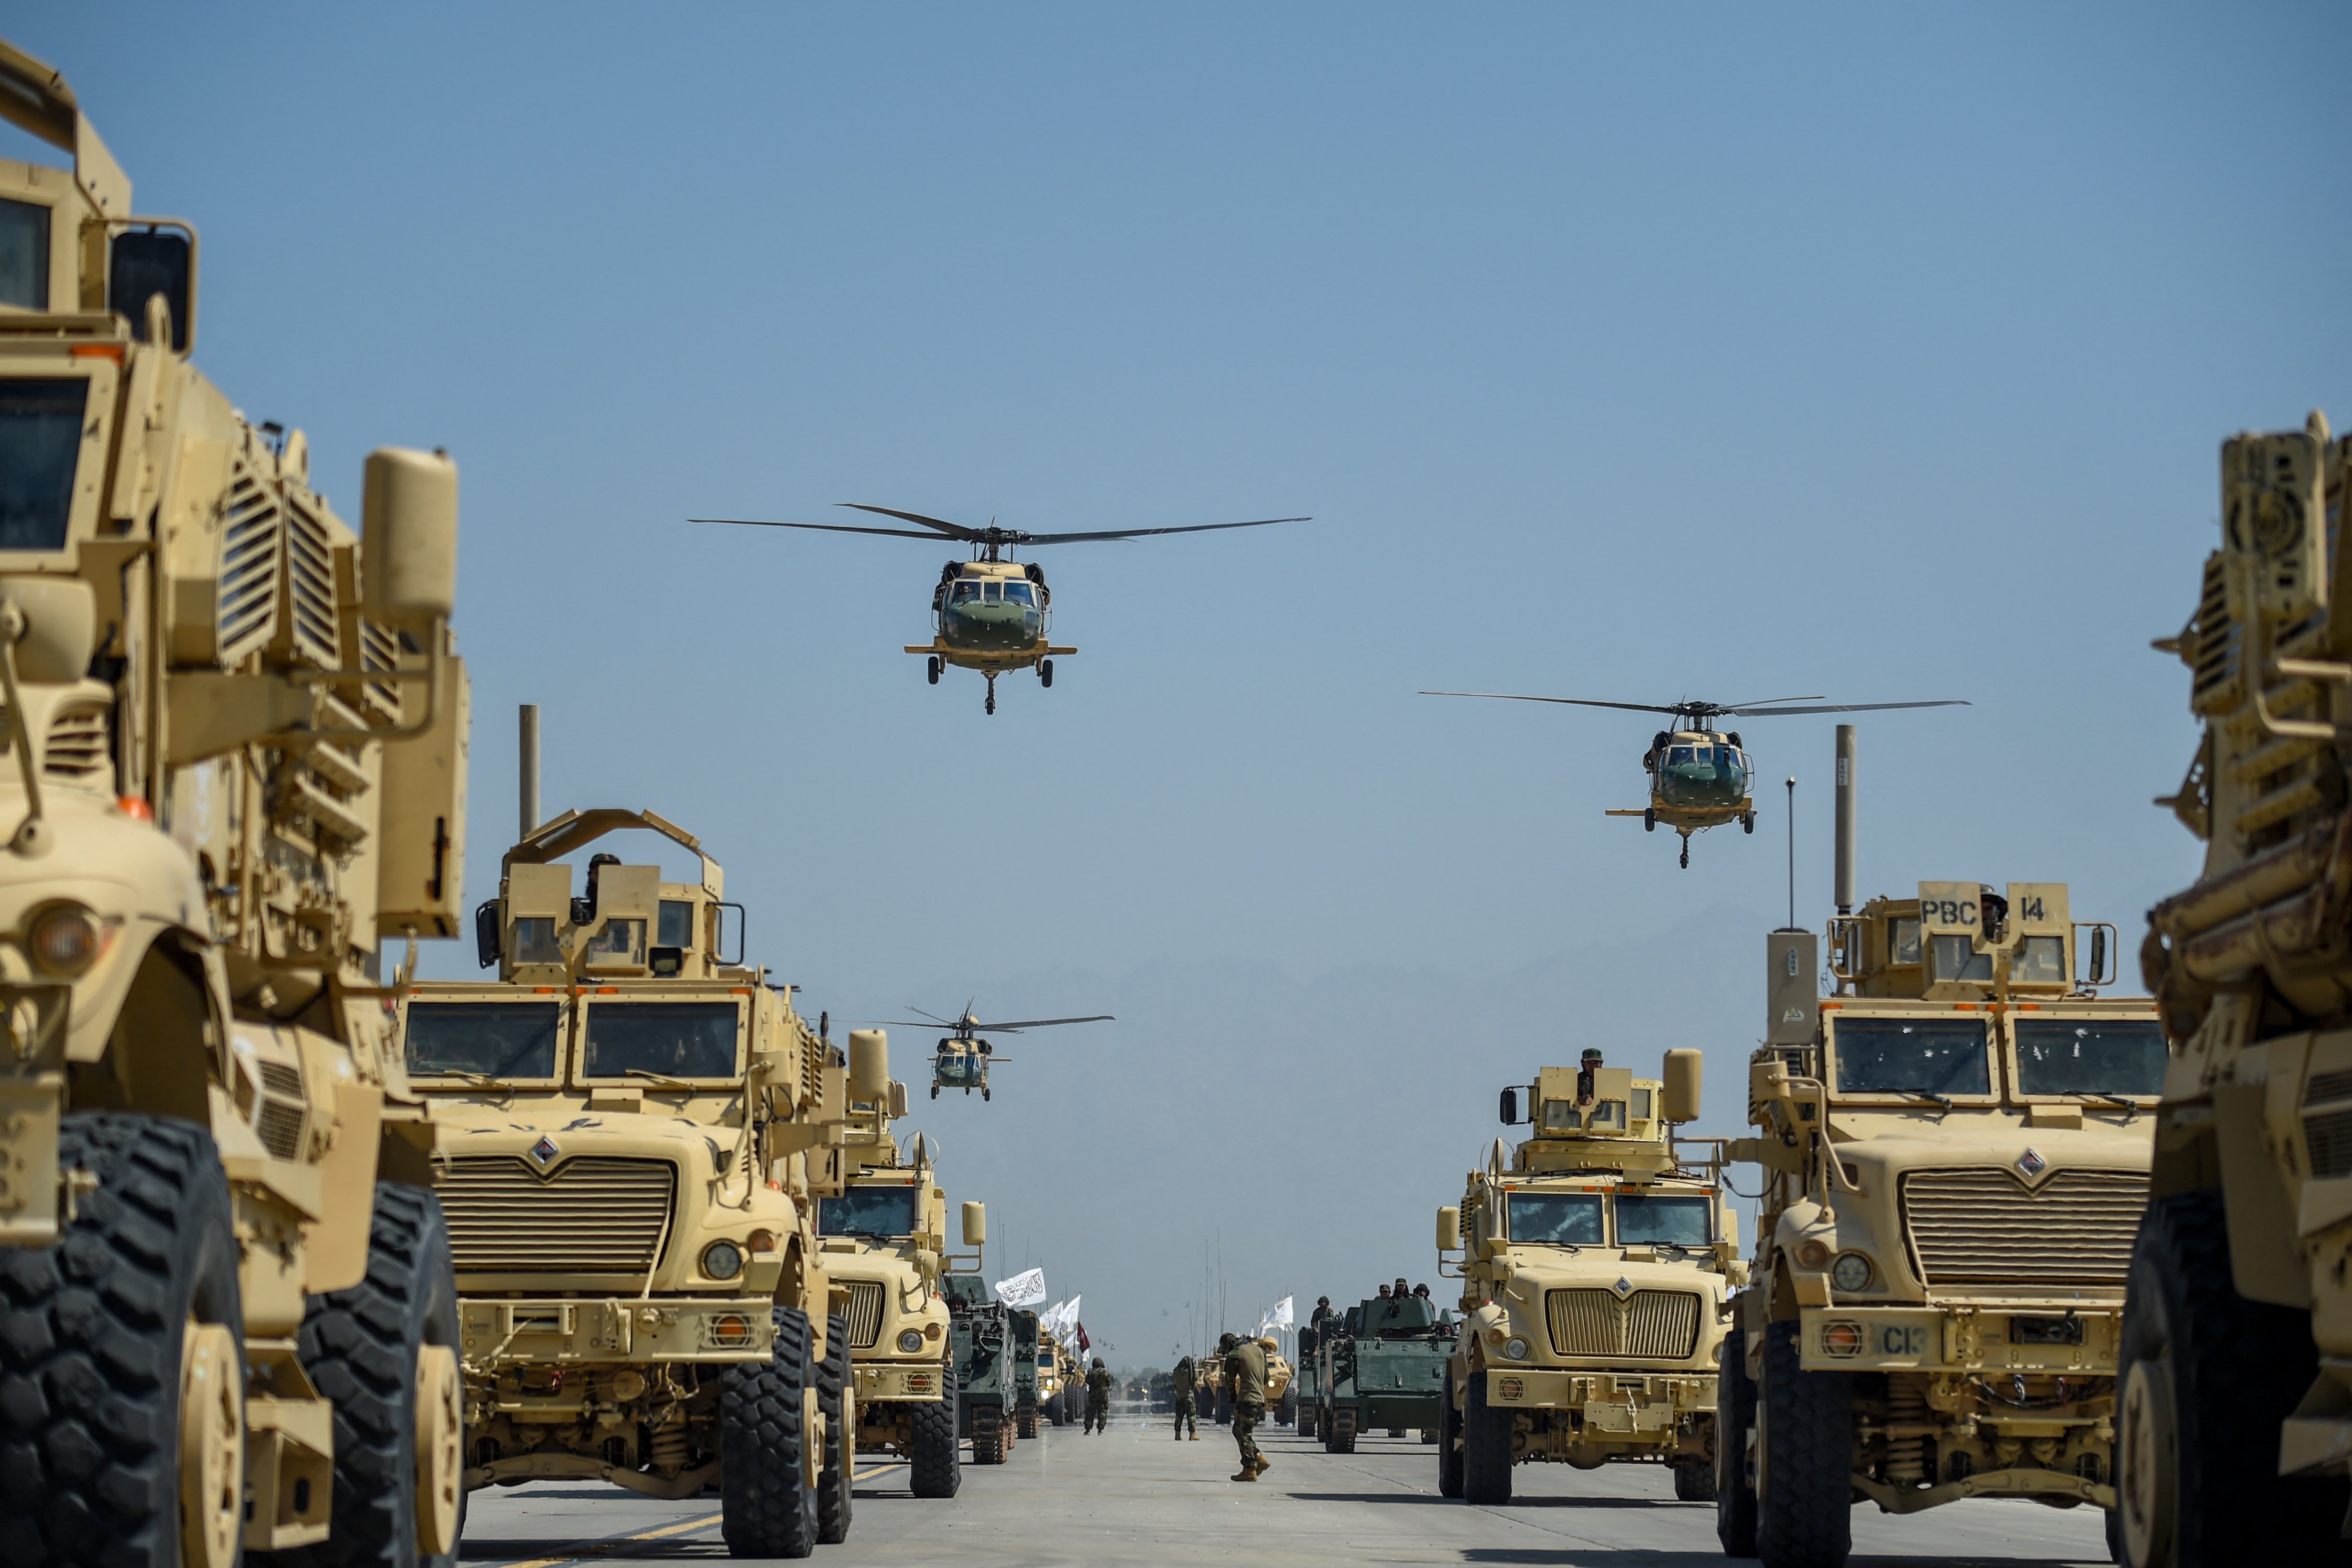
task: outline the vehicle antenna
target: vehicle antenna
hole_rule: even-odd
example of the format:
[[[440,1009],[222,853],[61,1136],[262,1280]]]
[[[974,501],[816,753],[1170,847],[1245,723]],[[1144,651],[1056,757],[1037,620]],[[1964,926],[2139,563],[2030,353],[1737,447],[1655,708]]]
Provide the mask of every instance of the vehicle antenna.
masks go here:
[[[540,763],[540,711],[538,704],[521,704],[519,709],[520,812],[521,824],[519,838],[527,837],[541,823]]]
[[[1788,875],[1789,906],[1788,930],[1798,930],[1795,919],[1793,830],[1794,826],[1793,793],[1798,780],[1792,775],[1786,779],[1788,808],[1789,871]]]

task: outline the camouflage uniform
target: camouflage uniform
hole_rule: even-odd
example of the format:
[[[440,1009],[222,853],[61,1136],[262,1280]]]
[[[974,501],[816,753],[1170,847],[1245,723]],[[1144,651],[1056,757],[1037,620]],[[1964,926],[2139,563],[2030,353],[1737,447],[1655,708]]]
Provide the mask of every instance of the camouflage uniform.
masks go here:
[[[1098,1359],[1086,1377],[1087,1398],[1084,1434],[1091,1435],[1097,1430],[1107,1431],[1109,1399],[1114,1379]]]
[[[1180,1360],[1173,1373],[1171,1381],[1176,1436],[1181,1441],[1190,1427],[1192,1439],[1198,1440],[1195,1399],[1197,1378],[1192,1358],[1186,1356]]]
[[[1232,1479],[1254,1482],[1271,1464],[1259,1450],[1253,1433],[1265,1415],[1268,1372],[1265,1351],[1257,1340],[1235,1338],[1225,1353],[1223,1368],[1227,1383],[1233,1393],[1234,1414],[1232,1427],[1239,1448],[1242,1468]]]

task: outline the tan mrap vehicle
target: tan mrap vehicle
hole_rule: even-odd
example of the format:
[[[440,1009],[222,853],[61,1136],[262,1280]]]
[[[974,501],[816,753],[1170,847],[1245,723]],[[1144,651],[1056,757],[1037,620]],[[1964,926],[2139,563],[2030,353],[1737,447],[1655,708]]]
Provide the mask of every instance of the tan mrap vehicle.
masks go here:
[[[2183,786],[2163,804],[2207,846],[2200,879],[2151,910],[2142,964],[2174,1048],[2158,1114],[2151,1201],[2135,1250],[2125,1316],[2119,1490],[2126,1560],[2139,1568],[2189,1568],[2242,1561],[2251,1551],[2296,1564],[2352,1562],[2341,1537],[2352,1467],[2352,809],[2347,809],[2347,726],[2352,721],[2352,554],[2341,544],[2350,442],[2335,438],[2315,412],[2302,431],[2234,436],[2221,446],[2221,546],[2203,562],[2197,605],[2181,635],[2157,644],[2191,668],[2190,706],[2205,731]]]
[[[1509,1502],[1515,1464],[1564,1461],[1583,1469],[1625,1461],[1671,1464],[1682,1499],[1708,1496],[1724,1300],[1741,1269],[1735,1220],[1715,1170],[1685,1166],[1672,1128],[1698,1115],[1700,1055],[1688,1050],[1667,1052],[1664,1079],[1636,1079],[1630,1068],[1540,1068],[1526,1108],[1530,1135],[1512,1152],[1497,1139],[1485,1170],[1470,1173],[1462,1205],[1437,1213],[1441,1274],[1459,1247],[1464,1321],[1445,1371],[1438,1435],[1440,1493],[1482,1506]],[[1517,1089],[1502,1094],[1503,1122],[1521,1122]]]
[[[947,1203],[920,1134],[902,1155],[888,1123],[907,1113],[907,1086],[888,1078],[886,1034],[864,1029],[850,1035],[850,1100],[844,1190],[819,1203],[820,1245],[835,1288],[847,1292],[850,1362],[857,1395],[858,1443],[863,1449],[893,1451],[908,1461],[910,1488],[916,1497],[951,1498],[960,1489],[961,1469],[950,1311],[942,1291]]]
[[[0,1521],[25,1561],[228,1567],[240,1552],[309,1547],[319,1562],[450,1562],[460,1529],[456,1321],[445,1228],[430,1187],[431,1132],[401,1067],[376,971],[380,938],[453,936],[459,926],[467,686],[452,649],[457,473],[439,455],[380,450],[366,461],[363,532],[354,533],[311,485],[304,436],[249,424],[193,364],[196,239],[184,223],[134,216],[130,184],[55,71],[0,43],[0,116],[71,155],[67,169],[0,161],[0,1446],[11,1458]]]
[[[1830,925],[1836,996],[1820,998],[1815,935],[1790,930],[1769,935],[1769,1043],[1750,1061],[1749,1116],[1763,1135],[1734,1142],[1729,1156],[1764,1168],[1754,1279],[1738,1299],[1721,1398],[1718,1532],[1726,1552],[1782,1565],[1843,1563],[1854,1499],[1906,1514],[1967,1498],[2005,1497],[2112,1510],[2118,1332],[2131,1240],[2142,1208],[2164,1047],[2149,1000],[2095,994],[2108,979],[2109,928],[2075,925],[2063,884],[1927,882],[1914,899],[1876,899]]]
[[[441,1195],[449,1217],[461,1302],[467,1488],[559,1478],[603,1479],[644,1495],[677,1500],[719,1486],[726,1542],[735,1554],[796,1557],[847,1533],[855,1450],[845,1331],[814,1236],[814,1200],[840,1189],[845,1074],[761,968],[722,952],[723,874],[694,837],[649,811],[569,811],[535,829],[504,857],[499,898],[477,911],[479,955],[499,980],[418,985],[404,1007],[406,1063],[442,1129]],[[698,857],[698,881],[665,882],[659,868],[595,856],[581,898],[560,859],[619,829],[651,829]]]

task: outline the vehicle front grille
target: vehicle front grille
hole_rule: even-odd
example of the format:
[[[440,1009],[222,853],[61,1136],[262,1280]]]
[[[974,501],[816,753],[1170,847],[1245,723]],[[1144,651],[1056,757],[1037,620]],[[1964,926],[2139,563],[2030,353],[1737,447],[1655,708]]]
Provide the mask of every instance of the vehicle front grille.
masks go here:
[[[1558,1355],[1684,1359],[1694,1353],[1698,1334],[1700,1297],[1695,1293],[1647,1289],[1635,1291],[1623,1301],[1605,1288],[1550,1290],[1547,1296],[1548,1325],[1554,1352]]]
[[[47,776],[86,784],[104,784],[111,765],[107,731],[107,715],[102,710],[80,709],[59,712],[51,721],[42,755],[42,771]]]
[[[1903,1178],[1900,1202],[1915,1262],[1923,1281],[1931,1286],[1989,1285],[2067,1287],[2123,1285],[2148,1188],[2147,1176],[2136,1171],[2060,1171],[2032,1190],[2005,1169],[1919,1171]]]
[[[880,1335],[884,1304],[884,1289],[880,1283],[869,1281],[851,1281],[847,1287],[849,1298],[847,1311],[848,1329],[852,1349],[869,1349],[877,1343]]]
[[[484,1155],[455,1158],[436,1190],[448,1222],[456,1267],[460,1273],[642,1273],[655,1267],[676,1194],[676,1167],[668,1161],[586,1156],[564,1163],[544,1178],[522,1157]]]

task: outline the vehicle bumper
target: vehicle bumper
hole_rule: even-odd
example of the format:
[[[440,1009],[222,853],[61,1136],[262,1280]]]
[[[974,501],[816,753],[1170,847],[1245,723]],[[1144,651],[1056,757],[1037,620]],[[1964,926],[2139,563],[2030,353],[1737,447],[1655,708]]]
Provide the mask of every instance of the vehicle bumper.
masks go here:
[[[1806,1370],[2006,1373],[2113,1377],[2116,1372],[2122,1310],[2121,1303],[2042,1305],[1809,1308],[1801,1310],[1801,1363]],[[2080,1343],[2065,1338],[2079,1332]]]
[[[615,1299],[460,1300],[460,1352],[469,1371],[515,1364],[661,1363],[740,1363],[765,1360],[773,1354],[773,1300],[764,1297],[738,1300]]]
[[[1588,1468],[1613,1460],[1643,1458],[1694,1459],[1711,1457],[1717,1378],[1708,1373],[1650,1373],[1510,1368],[1486,1370],[1489,1409],[1528,1412],[1534,1420],[1514,1424],[1513,1461],[1564,1461]]]
[[[881,1403],[939,1403],[942,1397],[942,1379],[938,1361],[908,1363],[853,1361],[852,1373],[856,1399],[860,1407]]]

